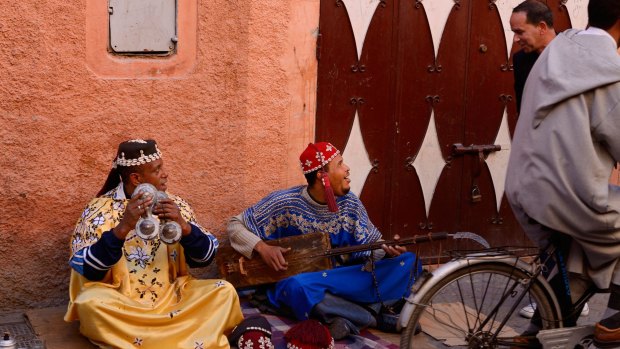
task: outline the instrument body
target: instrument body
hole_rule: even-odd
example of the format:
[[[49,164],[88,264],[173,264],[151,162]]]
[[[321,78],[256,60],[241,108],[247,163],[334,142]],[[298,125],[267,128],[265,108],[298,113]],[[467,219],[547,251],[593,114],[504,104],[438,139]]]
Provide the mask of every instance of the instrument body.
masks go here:
[[[318,254],[323,251],[329,250],[330,246],[329,234],[318,232],[314,233],[301,235],[274,240],[265,240],[267,244],[292,249],[284,255],[288,263],[288,268],[284,271],[276,271],[266,264],[256,252],[252,259],[248,259],[234,250],[230,244],[220,245],[216,257],[217,263],[221,277],[233,284],[236,288],[241,288],[277,282],[285,278],[306,272],[313,272],[332,268],[331,259]]]

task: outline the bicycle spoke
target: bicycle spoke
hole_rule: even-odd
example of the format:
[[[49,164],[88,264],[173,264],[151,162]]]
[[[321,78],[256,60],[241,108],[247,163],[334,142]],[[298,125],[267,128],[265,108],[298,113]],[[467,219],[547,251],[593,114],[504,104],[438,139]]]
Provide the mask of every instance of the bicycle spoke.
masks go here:
[[[488,265],[474,264],[465,266],[444,278],[421,298],[421,303],[414,312],[409,324],[421,323],[423,333],[419,335],[419,342],[408,325],[402,339],[401,347],[410,349],[428,347],[430,343],[435,343],[432,348],[447,346],[455,348],[495,348],[528,347],[528,340],[518,335],[526,329],[530,320],[519,316],[517,311],[530,302],[537,302],[541,311],[541,315],[553,319],[556,315],[550,306],[545,292],[532,281],[532,277],[511,265],[498,263]]]
[[[460,280],[457,280],[456,283],[458,288],[460,300],[460,304],[461,304],[463,309],[463,313],[467,315],[466,303],[464,297],[461,287]],[[472,329],[472,328],[469,323],[469,317],[465,315],[465,319],[467,324],[467,329],[468,329],[467,333],[471,333]]]
[[[437,322],[446,326],[450,329],[452,329],[458,332],[461,332],[462,335],[467,335],[468,331],[465,331],[458,326],[452,319],[451,314],[436,307],[431,306],[427,307],[425,311],[429,311],[430,308],[429,316],[436,320]],[[445,321],[441,319],[447,319],[450,321]]]

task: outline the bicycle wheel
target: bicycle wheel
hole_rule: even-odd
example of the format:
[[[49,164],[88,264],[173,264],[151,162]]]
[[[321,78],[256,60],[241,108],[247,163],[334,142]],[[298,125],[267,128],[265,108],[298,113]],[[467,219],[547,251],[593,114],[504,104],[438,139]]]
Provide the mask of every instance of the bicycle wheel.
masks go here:
[[[523,271],[505,263],[484,263],[464,267],[448,275],[434,286],[421,298],[421,302],[415,309],[401,337],[401,347],[410,349],[451,347],[460,348],[485,348],[528,347],[528,343],[521,338],[515,338],[529,326],[530,320],[518,315],[520,308],[535,302],[543,320],[543,329],[557,328],[559,315],[549,299],[548,293],[539,281],[534,280],[528,291],[527,286],[530,276]],[[416,335],[414,330],[419,323],[423,331]]]

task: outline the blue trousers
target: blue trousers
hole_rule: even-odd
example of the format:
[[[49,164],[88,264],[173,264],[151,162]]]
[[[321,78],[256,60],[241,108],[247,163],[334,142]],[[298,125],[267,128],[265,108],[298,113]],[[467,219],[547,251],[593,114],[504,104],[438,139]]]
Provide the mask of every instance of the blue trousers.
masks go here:
[[[421,265],[414,266],[416,259],[413,253],[408,252],[394,258],[385,259],[375,263],[374,273],[364,270],[361,265],[355,265],[316,272],[299,274],[280,281],[267,293],[269,300],[274,306],[290,308],[293,312],[296,318],[301,320],[310,318],[311,314],[321,320],[328,323],[336,317],[341,317],[348,320],[356,329],[376,325],[375,314],[379,311],[381,301],[396,300],[408,296],[412,282],[421,270]],[[378,285],[379,299],[375,283],[375,277]]]

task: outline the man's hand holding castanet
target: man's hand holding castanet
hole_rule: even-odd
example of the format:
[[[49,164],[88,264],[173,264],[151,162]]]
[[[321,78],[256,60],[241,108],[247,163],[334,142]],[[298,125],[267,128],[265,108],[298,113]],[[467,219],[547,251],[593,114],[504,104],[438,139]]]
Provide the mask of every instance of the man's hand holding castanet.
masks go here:
[[[191,227],[189,223],[181,216],[180,210],[176,203],[170,198],[164,199],[159,199],[157,203],[153,209],[153,214],[157,215],[160,220],[165,221],[175,221],[181,226],[182,230],[182,235],[185,236],[189,235],[191,231]]]
[[[113,230],[114,235],[119,239],[124,240],[129,232],[135,228],[136,224],[140,217],[146,214],[153,200],[152,196],[144,194],[131,198],[128,202],[121,221]]]

